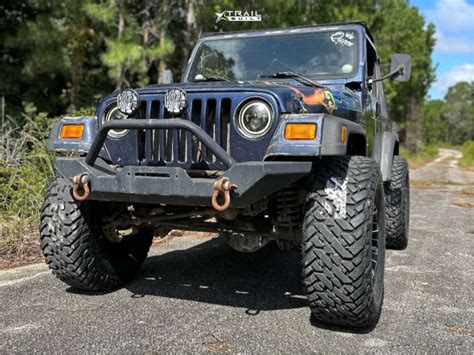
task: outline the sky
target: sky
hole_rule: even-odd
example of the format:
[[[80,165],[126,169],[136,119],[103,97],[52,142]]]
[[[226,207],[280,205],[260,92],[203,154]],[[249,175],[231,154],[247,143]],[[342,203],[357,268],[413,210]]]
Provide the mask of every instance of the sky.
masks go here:
[[[474,82],[474,0],[410,0],[410,4],[417,7],[428,22],[432,22],[436,27],[436,36],[437,42],[432,57],[434,65],[437,65],[436,74],[437,81],[432,84],[428,95],[433,99],[442,99],[450,86],[460,81]]]

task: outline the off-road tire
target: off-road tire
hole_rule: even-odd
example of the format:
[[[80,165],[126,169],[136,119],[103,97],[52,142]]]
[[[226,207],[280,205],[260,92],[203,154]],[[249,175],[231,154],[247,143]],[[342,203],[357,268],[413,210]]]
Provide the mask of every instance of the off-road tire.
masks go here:
[[[89,291],[107,291],[118,287],[134,276],[145,259],[153,239],[153,231],[143,231],[138,234],[124,238],[120,243],[113,243],[103,237],[101,225],[101,213],[107,210],[107,204],[96,201],[77,202],[72,197],[70,185],[61,177],[55,177],[47,191],[41,210],[40,223],[40,238],[42,251],[46,262],[53,273],[61,280],[74,288]]]
[[[341,326],[358,327],[369,327],[376,324],[380,316],[383,300],[383,284],[385,251],[383,182],[378,167],[373,159],[359,156],[347,157],[324,158],[319,161],[314,170],[311,187],[305,205],[303,227],[303,249],[304,281],[307,295],[314,320]],[[374,233],[373,227],[378,226],[378,233]],[[373,242],[378,248],[373,251]],[[340,193],[335,198],[334,191]]]
[[[405,159],[399,156],[394,156],[392,166],[391,181],[384,184],[385,196],[386,242],[387,248],[401,250],[405,249],[408,244],[409,222],[409,206],[410,200],[408,164]]]

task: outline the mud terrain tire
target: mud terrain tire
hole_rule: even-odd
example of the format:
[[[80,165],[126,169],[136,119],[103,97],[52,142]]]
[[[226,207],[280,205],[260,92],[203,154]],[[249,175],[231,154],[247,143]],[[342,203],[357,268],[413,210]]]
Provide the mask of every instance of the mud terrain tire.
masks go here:
[[[392,180],[384,185],[385,192],[386,222],[386,240],[387,248],[401,250],[405,249],[408,244],[409,220],[409,206],[410,200],[408,164],[405,159],[396,155],[393,159],[391,176]]]
[[[72,198],[70,185],[61,177],[56,177],[50,185],[41,209],[40,226],[40,234],[41,246],[46,262],[53,273],[61,280],[74,288],[89,291],[106,291],[116,288],[134,276],[145,259],[153,239],[153,234],[150,230],[125,238],[119,243],[112,243],[103,237],[100,222],[100,213],[107,210],[107,206],[97,201],[87,201],[79,203]]]
[[[374,160],[359,156],[347,157],[323,158],[315,168],[311,188],[306,200],[303,227],[303,257],[306,292],[314,320],[341,326],[358,327],[368,327],[376,324],[380,316],[383,299],[383,284],[385,251],[384,204],[383,185],[380,172]]]

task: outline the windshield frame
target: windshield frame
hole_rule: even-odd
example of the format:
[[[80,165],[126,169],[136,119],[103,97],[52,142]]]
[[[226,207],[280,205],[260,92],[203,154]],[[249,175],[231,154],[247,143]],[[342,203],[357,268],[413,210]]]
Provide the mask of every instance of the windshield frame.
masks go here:
[[[357,32],[357,63],[358,67],[350,76],[342,78],[318,79],[319,82],[344,83],[354,81],[363,81],[363,69],[365,64],[364,59],[365,47],[364,45],[366,37],[365,30],[362,25],[356,24],[350,24],[346,25],[325,25],[313,27],[306,27],[282,29],[254,31],[231,33],[214,34],[202,37],[198,40],[187,63],[186,69],[182,76],[181,81],[184,83],[198,83],[189,78],[190,72],[194,61],[201,45],[206,42],[225,39],[231,39],[253,37],[259,37],[297,34],[332,31],[341,31],[349,30]],[[269,79],[272,80],[283,80],[281,79]],[[239,82],[233,79],[232,82]],[[203,83],[201,80],[199,83]]]

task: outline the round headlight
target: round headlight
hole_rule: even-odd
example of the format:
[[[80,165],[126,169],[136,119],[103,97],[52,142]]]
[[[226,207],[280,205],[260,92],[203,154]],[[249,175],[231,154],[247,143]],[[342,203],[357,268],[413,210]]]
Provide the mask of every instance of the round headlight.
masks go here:
[[[126,119],[128,116],[120,111],[117,106],[114,105],[114,106],[107,111],[104,115],[102,115],[101,121],[101,125],[102,125],[109,121],[115,120]],[[108,131],[108,136],[112,138],[120,138],[124,136],[128,133],[128,129],[118,130],[113,129]]]
[[[127,115],[129,115],[136,111],[140,105],[140,100],[139,96],[137,92],[131,89],[126,89],[119,93],[117,97],[117,106],[119,110],[123,113]]]
[[[262,137],[270,130],[273,120],[273,115],[271,107],[266,102],[259,100],[253,100],[246,103],[240,110],[237,122],[237,127],[242,135],[248,138],[254,139]]]

